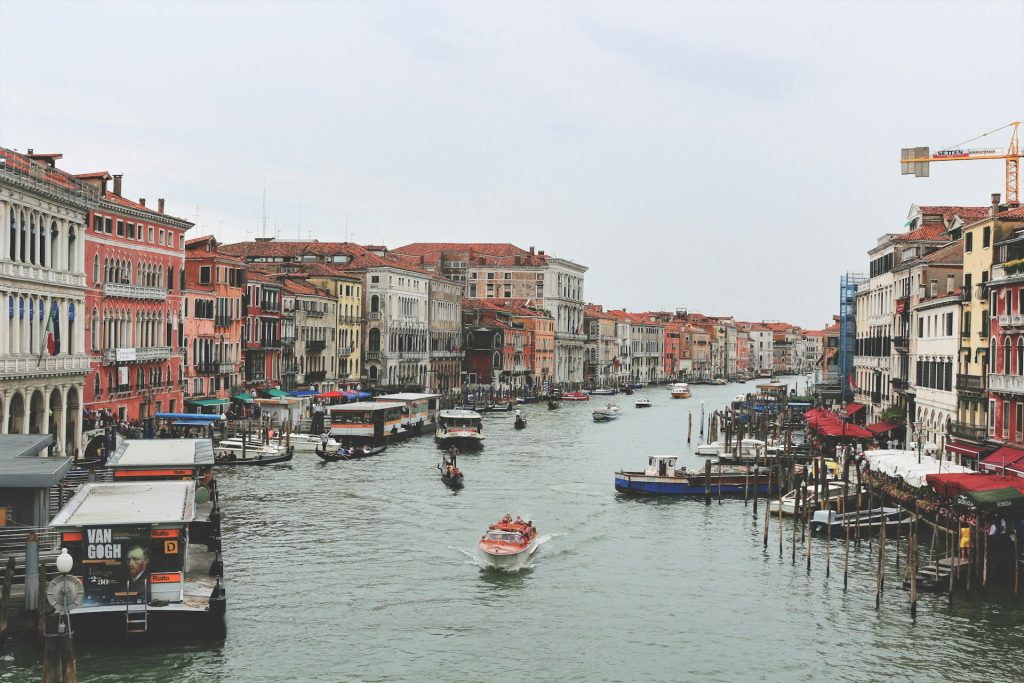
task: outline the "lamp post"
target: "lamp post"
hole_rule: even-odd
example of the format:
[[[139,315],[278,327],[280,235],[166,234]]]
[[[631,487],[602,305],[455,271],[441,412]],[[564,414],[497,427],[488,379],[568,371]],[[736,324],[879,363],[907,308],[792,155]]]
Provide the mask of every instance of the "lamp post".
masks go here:
[[[922,448],[923,444],[921,439],[923,435],[922,431],[923,423],[924,422],[918,421],[914,423],[915,430],[915,434],[917,441],[918,460],[918,464],[921,464],[922,456]]]

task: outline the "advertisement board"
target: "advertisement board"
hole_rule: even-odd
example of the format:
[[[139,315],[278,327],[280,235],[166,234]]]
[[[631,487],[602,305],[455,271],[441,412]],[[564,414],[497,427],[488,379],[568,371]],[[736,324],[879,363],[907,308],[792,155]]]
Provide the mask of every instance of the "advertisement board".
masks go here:
[[[120,605],[131,603],[144,603],[149,601],[147,586],[150,569],[151,540],[149,527],[84,527],[82,535],[81,556],[76,563],[82,573],[81,579],[84,587],[83,606]]]

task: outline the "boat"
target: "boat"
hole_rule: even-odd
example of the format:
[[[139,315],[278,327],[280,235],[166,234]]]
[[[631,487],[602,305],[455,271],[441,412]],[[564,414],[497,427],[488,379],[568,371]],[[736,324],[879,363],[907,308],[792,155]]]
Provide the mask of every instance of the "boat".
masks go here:
[[[618,393],[616,389],[612,388],[598,388],[589,391],[590,395],[614,395]]]
[[[827,499],[832,507],[837,505],[841,508],[848,508],[856,505],[857,488],[856,484],[847,484],[847,494],[844,500],[844,483],[836,481],[829,481],[825,490],[819,489],[816,495],[814,485],[808,485],[805,498],[801,510],[806,506],[815,507],[815,500],[821,501]],[[779,512],[780,504],[782,514],[791,516],[795,514],[796,508],[796,502],[802,489],[795,489],[783,495],[780,499],[772,500],[769,505],[769,510],[773,513]],[[861,487],[861,493],[866,492],[866,488]]]
[[[577,392],[566,393],[561,396],[561,400],[572,401],[589,401],[590,397],[587,393],[576,391]]]
[[[272,443],[264,444],[260,442],[245,440],[238,438],[223,439],[214,446],[215,461],[217,465],[266,465],[287,462],[293,458],[294,446],[285,446]]]
[[[624,386],[621,390],[623,394],[628,395],[633,395],[634,391],[630,386]]]
[[[524,404],[530,404],[538,402],[540,399],[536,396],[523,396],[525,397],[520,397],[516,399],[516,403],[521,405]]]
[[[516,405],[514,402],[500,402],[502,403],[497,403],[490,406],[487,412],[510,412],[514,410]]]
[[[745,465],[732,465],[715,467],[708,479],[703,472],[689,471],[684,467],[676,468],[677,456],[649,456],[647,469],[640,471],[629,471],[621,470],[615,473],[615,489],[621,493],[684,496],[702,496],[710,492],[712,496],[755,495],[769,495],[777,492],[777,482],[769,480],[769,469],[764,467],[755,468]]]
[[[671,397],[675,399],[680,398],[689,398],[691,395],[690,389],[688,383],[675,383],[670,386]]]
[[[523,429],[527,426],[527,422],[524,416],[517,410],[516,412],[514,426],[515,429]]]
[[[636,400],[635,405],[636,408],[647,408],[652,406],[652,402],[647,398],[641,398]]]
[[[287,444],[293,446],[295,451],[304,452],[311,452],[321,447],[321,440],[318,435],[297,433],[274,435],[273,440],[280,444]]]
[[[316,455],[326,462],[335,462],[345,460],[354,460],[379,455],[386,451],[387,445],[382,445],[372,446],[368,444],[349,448],[344,448],[340,446],[336,449],[324,451],[323,449],[319,448],[314,451]]]
[[[482,446],[484,438],[482,434],[482,418],[478,412],[464,410],[447,410],[439,412],[435,440],[442,446],[457,446],[461,448],[473,448]]]
[[[457,465],[458,448],[452,447],[447,455],[443,455],[441,461],[437,466],[441,473],[441,478],[443,483],[453,489],[459,489],[463,487],[464,476],[461,470]]]
[[[720,378],[715,378],[709,381],[709,384],[714,385],[722,386],[728,383],[726,379],[719,377]]]
[[[646,384],[639,382],[628,383],[627,387],[631,389],[642,389],[646,386],[644,385]]]
[[[746,438],[741,440],[739,451],[737,455],[737,459],[753,459],[757,457],[764,457],[766,453],[766,442],[756,439],[750,438]],[[697,455],[728,457],[732,457],[732,452],[735,447],[735,442],[731,441],[727,446],[721,439],[711,443],[699,444],[695,451]]]
[[[847,527],[852,533],[858,528],[861,535],[877,532],[884,526],[891,528],[910,523],[914,516],[902,508],[892,507],[878,507],[871,509],[840,513],[830,509],[826,510],[818,510],[814,512],[810,525],[812,532],[822,534],[829,530],[833,536],[844,534]]]
[[[491,525],[478,543],[478,548],[484,561],[494,568],[507,569],[522,566],[536,550],[538,543],[538,531],[531,521],[524,521],[518,517],[513,521],[510,515],[506,515],[500,522]]]
[[[600,422],[613,420],[618,418],[620,414],[620,410],[616,405],[609,403],[606,406],[593,410],[592,415],[595,422]]]
[[[547,406],[549,410],[555,410],[561,407],[560,401],[552,399],[547,399]]]

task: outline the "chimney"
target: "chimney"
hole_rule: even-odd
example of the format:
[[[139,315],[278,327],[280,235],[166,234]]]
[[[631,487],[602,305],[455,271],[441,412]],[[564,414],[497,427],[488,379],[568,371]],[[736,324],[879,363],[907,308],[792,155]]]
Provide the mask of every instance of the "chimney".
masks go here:
[[[123,174],[113,174],[113,194],[117,196],[121,196],[122,192],[122,184]]]
[[[989,216],[993,216],[999,213],[999,208],[1001,196],[1000,193],[991,193],[991,205],[989,211]]]
[[[146,199],[144,198],[139,198],[138,203],[144,207],[145,207],[146,203]]]
[[[165,199],[163,198],[158,198],[158,213],[162,214],[164,213],[165,205]]]
[[[537,253],[537,255],[542,256],[546,255],[544,250],[539,250]]]
[[[530,255],[534,255],[535,251],[535,250],[534,246],[530,246],[529,249],[529,251]]]

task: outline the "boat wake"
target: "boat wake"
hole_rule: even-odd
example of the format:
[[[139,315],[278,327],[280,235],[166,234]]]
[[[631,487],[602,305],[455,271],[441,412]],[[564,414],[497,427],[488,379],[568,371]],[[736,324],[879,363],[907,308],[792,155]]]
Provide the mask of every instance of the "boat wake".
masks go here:
[[[451,546],[446,546],[451,550],[459,553],[464,556],[464,564],[473,565],[486,572],[509,573],[514,573],[524,570],[530,570],[537,566],[538,562],[537,556],[541,546],[560,534],[544,534],[537,537],[537,546],[531,554],[519,565],[508,567],[495,567],[484,560],[476,549],[468,550]]]

